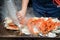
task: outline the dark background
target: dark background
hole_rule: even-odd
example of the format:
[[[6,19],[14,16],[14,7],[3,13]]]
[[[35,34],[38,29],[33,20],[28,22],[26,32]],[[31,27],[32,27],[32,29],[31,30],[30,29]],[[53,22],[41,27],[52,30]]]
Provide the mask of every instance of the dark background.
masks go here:
[[[29,0],[28,8],[29,7],[33,6],[32,5],[32,0]]]
[[[2,20],[2,7],[4,4],[4,0],[0,0],[0,23]]]

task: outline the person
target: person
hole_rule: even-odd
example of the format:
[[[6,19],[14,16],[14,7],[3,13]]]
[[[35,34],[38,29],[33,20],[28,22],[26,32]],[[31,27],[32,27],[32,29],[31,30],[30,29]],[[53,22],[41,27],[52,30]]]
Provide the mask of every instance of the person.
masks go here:
[[[60,0],[32,0],[32,7],[34,11],[34,15],[37,17],[55,17],[59,18],[60,16]],[[22,8],[21,9],[17,14],[18,19],[20,16],[20,18],[24,18],[26,14],[27,8],[27,6],[29,2],[29,0],[22,0]]]

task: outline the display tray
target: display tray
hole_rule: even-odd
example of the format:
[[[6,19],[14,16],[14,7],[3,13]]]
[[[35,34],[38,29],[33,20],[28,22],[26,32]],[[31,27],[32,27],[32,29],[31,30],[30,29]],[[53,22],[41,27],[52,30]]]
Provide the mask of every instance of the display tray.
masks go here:
[[[9,30],[7,30],[6,27],[5,29],[3,25],[5,24],[1,23],[0,24],[0,37],[5,38],[3,37],[8,38],[49,38],[51,37],[47,37],[35,36],[22,34],[20,36],[20,32],[19,31]],[[53,38],[60,38],[60,34],[56,34],[59,36],[55,37]]]

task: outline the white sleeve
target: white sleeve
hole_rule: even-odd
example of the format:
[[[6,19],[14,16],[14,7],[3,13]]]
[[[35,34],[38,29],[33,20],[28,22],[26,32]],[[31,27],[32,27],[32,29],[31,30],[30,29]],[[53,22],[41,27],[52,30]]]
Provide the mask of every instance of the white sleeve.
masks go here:
[[[17,9],[14,3],[13,4],[13,0],[10,0],[6,1],[6,6],[8,13],[6,15],[11,18],[16,25],[19,25],[19,22],[16,15]]]

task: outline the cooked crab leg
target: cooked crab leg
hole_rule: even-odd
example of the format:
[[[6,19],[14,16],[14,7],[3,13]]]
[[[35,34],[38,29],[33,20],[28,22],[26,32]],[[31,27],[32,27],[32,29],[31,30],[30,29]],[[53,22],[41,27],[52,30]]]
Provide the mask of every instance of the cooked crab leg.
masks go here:
[[[27,25],[29,30],[33,35],[34,33],[33,29],[32,25],[33,27],[32,23],[33,19],[31,19],[33,18],[29,19]]]

